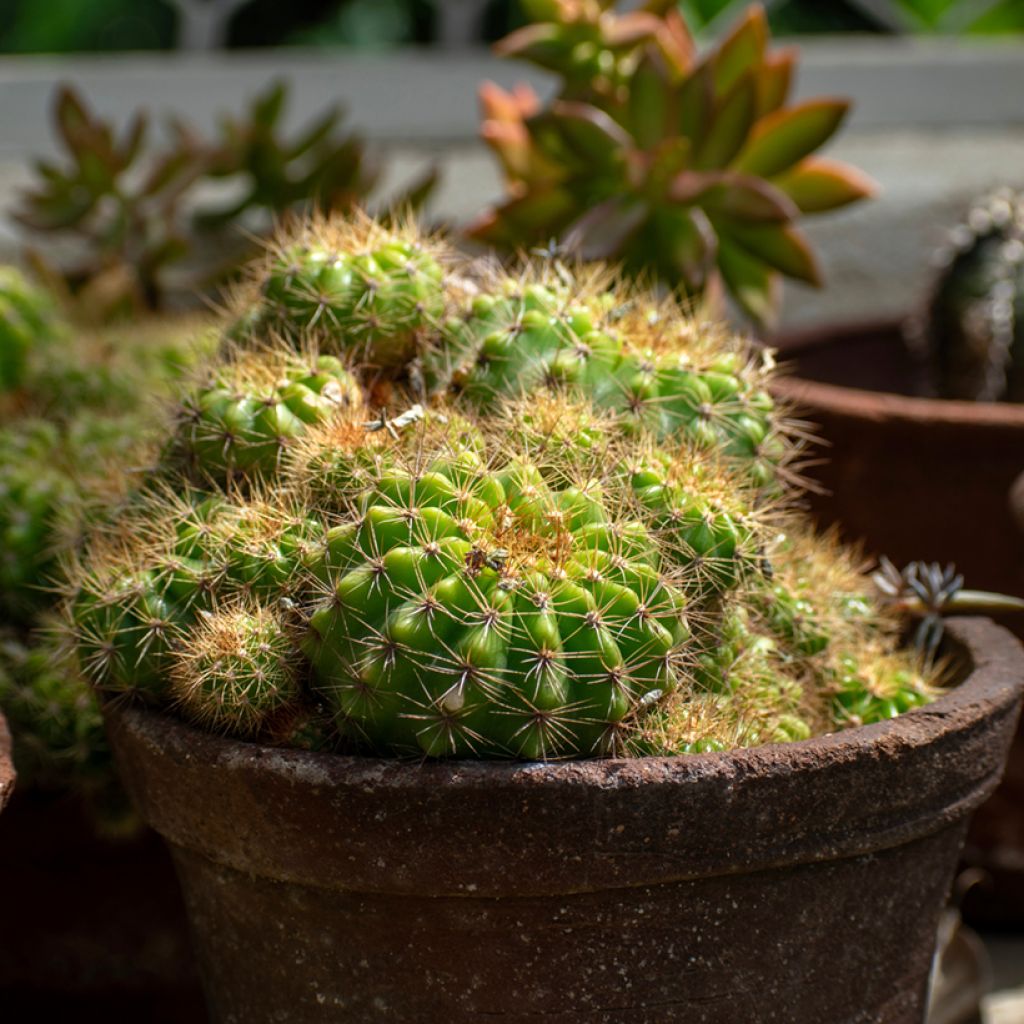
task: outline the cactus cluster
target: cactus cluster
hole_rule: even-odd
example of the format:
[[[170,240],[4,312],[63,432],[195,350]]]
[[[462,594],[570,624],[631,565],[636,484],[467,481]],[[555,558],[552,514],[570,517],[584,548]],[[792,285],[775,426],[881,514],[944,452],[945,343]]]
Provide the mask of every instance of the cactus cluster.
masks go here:
[[[85,799],[99,828],[121,826],[127,804],[117,785],[105,742],[96,694],[54,642],[53,612],[60,599],[59,584],[63,554],[136,484],[135,455],[148,453],[147,439],[157,442],[165,428],[163,409],[214,339],[203,336],[202,321],[142,324],[98,332],[81,330],[63,319],[55,296],[30,284],[16,269],[0,268],[0,617],[0,704],[14,731],[16,766],[25,785],[72,790]]]
[[[529,23],[496,45],[498,55],[523,59],[559,77],[555,97],[545,104],[525,85],[509,94],[490,82],[482,88],[483,138],[497,154],[507,186],[507,198],[472,225],[471,236],[510,251],[555,241],[587,258],[620,261],[629,274],[655,277],[695,297],[725,288],[744,312],[762,324],[773,319],[781,276],[820,285],[821,276],[813,250],[796,225],[801,216],[834,209],[872,194],[872,182],[849,166],[813,155],[839,127],[849,104],[831,97],[789,102],[797,55],[790,49],[770,50],[767,20],[761,5],[752,3],[736,27],[717,45],[702,55],[675,4],[651,0],[619,13],[615,0],[522,0]]]
[[[897,646],[898,622],[875,600],[869,581],[835,542],[810,535],[792,508],[801,438],[766,390],[772,364],[716,325],[695,320],[675,306],[546,254],[512,274],[457,257],[439,240],[358,221],[315,224],[275,242],[225,324],[220,359],[182,401],[151,475],[93,535],[72,575],[64,611],[83,671],[101,691],[133,695],[219,733],[303,747],[413,756],[553,758],[608,754],[676,754],[792,740],[897,714],[934,696],[937,673]],[[373,333],[359,317],[372,308]]]
[[[978,401],[1024,401],[1024,195],[1001,188],[975,202],[962,222],[952,230],[936,258],[938,271],[923,313],[908,324],[908,341],[925,364],[931,390],[940,397]]]

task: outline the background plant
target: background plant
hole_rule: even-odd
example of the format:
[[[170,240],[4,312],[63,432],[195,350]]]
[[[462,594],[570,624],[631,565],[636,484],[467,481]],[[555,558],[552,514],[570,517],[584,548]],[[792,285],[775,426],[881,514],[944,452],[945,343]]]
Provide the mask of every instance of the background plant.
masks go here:
[[[343,131],[341,108],[330,108],[298,134],[288,138],[281,130],[288,92],[280,81],[253,99],[243,116],[224,116],[216,137],[204,138],[178,118],[167,122],[168,141],[153,144],[151,120],[140,112],[120,131],[90,111],[81,97],[68,85],[57,90],[53,121],[66,158],[63,164],[41,159],[35,164],[39,182],[25,192],[13,218],[38,237],[49,239],[46,254],[34,247],[29,255],[38,273],[73,301],[80,317],[100,322],[164,309],[172,299],[224,282],[252,252],[252,235],[267,231],[274,220],[299,210],[345,211],[366,200],[378,181],[378,172],[360,136]],[[396,203],[415,206],[425,199],[435,181],[431,172]],[[215,181],[235,195],[219,207],[202,199],[204,187]],[[55,264],[49,254],[57,239],[66,239],[74,255],[65,263]]]
[[[482,134],[501,162],[509,197],[470,227],[470,236],[509,251],[556,240],[586,258],[620,261],[629,274],[652,276],[692,297],[724,287],[745,313],[761,324],[770,321],[777,306],[780,276],[820,285],[821,277],[815,256],[796,223],[801,216],[833,209],[871,194],[871,182],[850,167],[812,155],[832,136],[848,110],[844,100],[818,99],[786,104],[797,57],[791,50],[770,51],[764,9],[755,4],[716,48],[700,57],[684,21],[670,4],[656,0],[619,15],[611,2],[580,3],[575,0],[528,0],[524,5],[535,21],[496,45],[499,54],[525,59],[559,76],[557,96],[544,107],[528,87],[508,93],[489,83],[480,91],[485,113]]]

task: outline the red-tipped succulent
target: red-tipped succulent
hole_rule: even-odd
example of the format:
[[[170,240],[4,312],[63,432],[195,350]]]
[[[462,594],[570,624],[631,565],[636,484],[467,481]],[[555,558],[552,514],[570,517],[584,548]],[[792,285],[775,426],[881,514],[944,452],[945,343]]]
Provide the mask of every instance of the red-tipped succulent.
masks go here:
[[[629,13],[617,13],[614,0],[523,0],[532,22],[496,45],[499,55],[522,58],[561,76],[561,86],[547,106],[525,85],[509,93],[490,82],[482,86],[483,137],[500,158],[508,196],[470,227],[471,236],[505,250],[521,249],[555,240],[587,259],[620,261],[629,274],[654,277],[692,297],[723,285],[743,311],[759,323],[770,322],[777,305],[781,275],[818,285],[822,277],[815,255],[797,225],[800,215],[834,209],[872,194],[873,182],[852,167],[813,155],[837,130],[850,104],[834,97],[788,102],[797,56],[793,48],[769,49],[769,33],[763,8],[755,4],[719,44],[702,56],[676,7],[665,0],[651,0]]]

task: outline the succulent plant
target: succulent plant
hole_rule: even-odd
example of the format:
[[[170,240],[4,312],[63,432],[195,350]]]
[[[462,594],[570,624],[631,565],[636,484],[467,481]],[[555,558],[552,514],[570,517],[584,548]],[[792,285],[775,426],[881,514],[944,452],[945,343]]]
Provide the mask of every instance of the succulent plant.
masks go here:
[[[278,81],[254,98],[242,117],[224,116],[218,136],[206,138],[177,118],[168,121],[169,142],[157,147],[146,144],[152,130],[149,118],[139,111],[121,131],[92,112],[75,89],[63,85],[54,96],[54,120],[58,139],[68,158],[63,166],[48,160],[37,161],[38,182],[25,192],[14,218],[37,236],[70,238],[77,249],[76,263],[53,266],[40,250],[29,250],[36,268],[73,304],[79,319],[96,323],[161,311],[181,297],[229,278],[254,252],[244,235],[267,231],[275,219],[299,208],[346,212],[368,197],[379,178],[360,136],[341,130],[342,110],[331,107],[296,137],[284,137],[281,123],[287,100],[286,86]],[[225,207],[208,207],[200,189],[211,182],[236,184],[242,194]],[[423,203],[436,181],[433,171],[394,201],[396,208]]]
[[[934,393],[941,397],[978,401],[1024,401],[1024,195],[1002,188],[973,203],[963,222],[952,230],[935,260],[938,270],[924,311],[908,323],[908,341],[923,361]]]
[[[687,296],[697,297],[723,286],[745,313],[761,324],[772,320],[781,275],[816,285],[822,279],[814,252],[796,225],[801,215],[827,211],[871,195],[873,183],[851,167],[813,155],[838,129],[849,104],[830,97],[787,103],[797,58],[793,49],[768,50],[768,29],[762,6],[754,4],[722,42],[702,57],[675,5],[653,0],[620,15],[613,0],[525,0],[523,8],[532,22],[496,45],[499,55],[524,59],[560,77],[556,97],[544,106],[528,86],[507,93],[489,82],[482,88],[483,136],[501,161],[508,197],[469,228],[471,237],[503,249],[522,250],[553,241],[585,258],[618,262],[632,275],[656,278]]]
[[[220,733],[314,749],[398,755],[545,758],[609,754],[677,754],[796,739],[899,713],[933,698],[941,669],[899,646],[898,605],[882,597],[836,542],[811,535],[791,508],[795,479],[778,471],[785,460],[735,440],[777,437],[784,453],[800,445],[764,388],[772,369],[721,328],[693,319],[671,303],[544,257],[511,279],[446,252],[431,280],[440,310],[411,327],[405,315],[393,318],[381,343],[396,339],[383,390],[380,366],[317,355],[319,345],[351,356],[344,332],[321,332],[304,308],[266,303],[281,274],[274,256],[307,244],[308,227],[274,241],[229,321],[215,379],[228,383],[200,433],[203,399],[186,399],[177,442],[212,458],[204,475],[189,460],[169,459],[96,530],[71,577],[65,609],[81,668],[101,691],[145,701]],[[358,253],[344,248],[367,228],[319,223],[316,229],[331,262],[350,266]],[[376,228],[374,251],[434,252],[405,228]],[[645,373],[659,381],[648,410],[622,399]],[[253,444],[225,458],[224,428],[229,418]],[[296,431],[254,429],[261,412]],[[314,411],[293,424],[289,398]],[[321,401],[335,383],[351,400]],[[264,401],[249,400],[246,382],[258,382]],[[773,472],[750,472],[762,460]]]

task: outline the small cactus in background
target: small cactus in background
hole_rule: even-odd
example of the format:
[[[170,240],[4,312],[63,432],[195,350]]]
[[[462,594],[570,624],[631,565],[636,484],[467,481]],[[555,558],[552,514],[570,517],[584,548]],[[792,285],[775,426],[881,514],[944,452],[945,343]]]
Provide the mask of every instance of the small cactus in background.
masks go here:
[[[963,221],[952,230],[937,257],[938,269],[925,310],[908,324],[908,342],[922,360],[935,394],[940,397],[978,401],[1024,401],[1024,195],[1001,188],[973,204]]]
[[[277,81],[253,99],[243,115],[222,117],[218,135],[205,136],[175,118],[166,125],[168,141],[154,147],[149,117],[140,111],[120,130],[91,111],[83,98],[70,86],[59,87],[54,98],[54,127],[67,161],[38,160],[38,180],[24,192],[14,220],[40,238],[70,237],[84,254],[79,263],[52,265],[40,250],[29,249],[30,259],[85,322],[102,323],[158,312],[195,299],[191,293],[230,278],[254,253],[239,226],[244,225],[249,233],[266,233],[274,220],[301,209],[347,212],[369,197],[380,175],[361,137],[342,129],[343,110],[335,106],[323,112],[314,123],[290,138],[284,135],[282,122],[287,102],[287,86]],[[437,179],[433,170],[392,201],[396,209],[419,206],[426,199]],[[206,205],[201,189],[211,182],[237,188],[238,198],[219,208]]]
[[[470,227],[470,236],[505,250],[521,250],[555,240],[585,258],[620,262],[629,274],[656,278],[687,296],[698,297],[723,285],[742,310],[759,324],[772,321],[781,275],[815,285],[822,280],[817,261],[797,223],[801,215],[831,210],[872,194],[873,183],[851,167],[813,155],[837,130],[848,109],[846,101],[823,98],[787,103],[797,58],[793,49],[768,50],[768,27],[762,7],[754,5],[721,43],[701,57],[679,12],[661,0],[654,0],[624,14],[616,13],[614,0],[524,0],[524,9],[533,22],[496,45],[499,55],[524,59],[560,77],[557,96],[545,106],[525,85],[508,94],[491,83],[480,90],[484,109],[483,136],[500,161],[509,197]]]
[[[52,300],[42,290],[31,285],[21,272],[10,266],[0,266],[0,397],[19,390],[25,385],[30,364],[38,349],[50,341],[57,329]]]
[[[785,742],[892,715],[933,698],[940,675],[932,663],[898,647],[899,619],[835,542],[809,535],[792,509],[796,478],[785,466],[802,445],[765,388],[773,368],[718,326],[692,319],[674,305],[544,255],[510,278],[446,252],[427,277],[435,305],[411,326],[405,283],[381,343],[386,359],[357,358],[365,334],[322,330],[307,308],[281,301],[279,254],[299,252],[311,235],[303,228],[275,242],[236,307],[211,380],[225,385],[223,400],[186,399],[170,454],[94,533],[71,575],[65,610],[82,669],[101,691],[132,696],[220,733],[313,749],[421,756],[550,757],[697,753],[768,742]],[[364,224],[317,226],[331,263],[351,268],[355,255],[342,245],[370,231]],[[443,253],[406,228],[374,228],[374,252]],[[295,432],[254,428],[264,411]],[[296,394],[311,415],[304,418],[287,404]],[[335,384],[348,401],[321,401]]]

